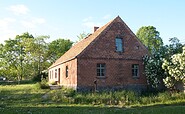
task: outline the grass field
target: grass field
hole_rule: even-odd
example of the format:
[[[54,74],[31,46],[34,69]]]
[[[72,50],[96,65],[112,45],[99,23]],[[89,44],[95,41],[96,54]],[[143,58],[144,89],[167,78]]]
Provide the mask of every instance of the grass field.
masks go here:
[[[53,91],[46,89],[38,89],[35,84],[22,84],[20,85],[0,85],[0,114],[121,114],[127,113],[130,114],[165,114],[165,113],[170,114],[181,114],[185,113],[185,100],[184,95],[179,95],[181,94],[175,95],[175,97],[171,100],[169,100],[165,94],[161,94],[158,99],[157,97],[155,100],[160,102],[153,103],[149,104],[138,104],[138,103],[130,105],[109,105],[103,104],[103,103],[98,105],[96,104],[83,104],[77,103],[79,104],[63,102],[62,100],[57,101],[55,100],[59,97],[57,96],[55,91]],[[47,100],[43,97],[47,94],[53,95],[51,96],[47,96]],[[145,97],[141,99],[149,100],[147,99],[149,98]],[[162,96],[163,100],[158,100]],[[180,99],[173,99],[177,97]],[[163,99],[168,99],[164,101]],[[154,98],[150,99],[153,100]],[[87,97],[89,96],[88,94]]]

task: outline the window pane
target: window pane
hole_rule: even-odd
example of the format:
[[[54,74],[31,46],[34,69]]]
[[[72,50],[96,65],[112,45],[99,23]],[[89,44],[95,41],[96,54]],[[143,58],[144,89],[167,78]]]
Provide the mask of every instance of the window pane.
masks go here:
[[[120,38],[116,38],[116,51],[118,51],[122,52],[123,51],[122,47],[123,49],[122,44],[122,39]]]
[[[68,76],[68,66],[66,66],[66,79]]]
[[[97,64],[97,76],[105,76],[105,64]]]
[[[132,76],[135,77],[139,77],[139,65],[138,64],[134,64],[133,66],[132,64]]]

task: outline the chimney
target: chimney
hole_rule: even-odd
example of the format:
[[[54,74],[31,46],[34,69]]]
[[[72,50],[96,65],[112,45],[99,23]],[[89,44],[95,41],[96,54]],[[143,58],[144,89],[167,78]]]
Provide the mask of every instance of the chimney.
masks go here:
[[[94,26],[94,33],[99,27]]]

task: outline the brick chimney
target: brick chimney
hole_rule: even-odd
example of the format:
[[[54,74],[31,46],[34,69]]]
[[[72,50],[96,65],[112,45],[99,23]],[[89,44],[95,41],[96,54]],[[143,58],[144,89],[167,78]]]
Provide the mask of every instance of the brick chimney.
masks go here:
[[[99,27],[94,26],[94,33]]]

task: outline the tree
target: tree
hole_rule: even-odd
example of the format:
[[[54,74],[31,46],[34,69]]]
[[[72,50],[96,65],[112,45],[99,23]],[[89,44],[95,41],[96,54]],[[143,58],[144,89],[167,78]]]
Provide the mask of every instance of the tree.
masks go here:
[[[52,63],[61,56],[67,51],[70,49],[73,43],[73,42],[68,39],[58,39],[56,40],[55,40],[48,44],[48,50],[47,55],[51,63]]]
[[[175,54],[172,56],[171,57],[169,60],[164,59],[164,64],[163,62],[162,67],[168,74],[168,76],[164,79],[163,80],[166,86],[167,87],[172,89],[176,89],[174,87],[176,83],[177,82],[181,81],[185,83],[185,45],[183,48],[183,52],[181,53]]]
[[[145,26],[141,27],[137,32],[136,35],[140,40],[148,49],[151,54],[153,52],[151,51],[158,50],[163,44],[163,42],[160,36],[160,34],[156,29],[154,26]]]
[[[48,66],[47,62],[48,64],[48,58],[47,60],[46,55],[48,48],[48,44],[44,41],[50,37],[48,36],[40,35],[42,36],[38,36],[33,39],[31,39],[25,44],[27,56],[28,61],[28,65],[31,65],[27,67],[32,70],[29,72],[32,72],[32,76],[36,76],[41,74],[41,71],[45,70],[45,68],[46,70]]]
[[[80,41],[89,36],[91,34],[84,32],[82,33],[81,33],[76,37],[78,37],[78,41]]]
[[[168,60],[170,59],[172,55],[179,53],[183,52],[182,51],[182,46],[184,45],[181,44],[179,39],[175,37],[169,39],[170,44],[165,46],[167,50],[166,51],[165,59],[169,59]]]
[[[152,86],[154,88],[162,89],[164,86],[163,81],[162,81],[165,77],[165,73],[163,69],[162,70],[163,59],[165,55],[166,48],[164,47],[160,47],[162,48],[158,49],[158,51],[153,52],[150,56],[146,56],[143,58],[145,67],[145,73],[147,80],[148,84]]]
[[[27,33],[23,33],[22,35],[18,35],[14,38],[16,39],[10,39],[5,41],[5,44],[1,44],[1,61],[0,66],[1,64],[1,70],[3,71],[3,75],[8,76],[12,78],[12,77],[17,78],[18,81],[22,80],[23,77],[25,77],[24,67],[25,63],[25,52],[24,41],[27,39],[31,39],[34,37],[31,34]]]
[[[166,86],[167,84],[167,80],[172,81],[173,81],[169,75],[167,67],[164,67],[164,62],[167,61],[171,61],[171,57],[175,54],[183,52],[182,51],[182,44],[180,44],[178,39],[174,37],[175,38],[170,38],[170,44],[165,46],[160,47],[158,50],[154,50],[150,55],[151,56],[145,56],[144,58],[145,72],[147,79],[148,84],[150,84],[153,88],[157,88],[161,86]],[[168,82],[168,84],[171,84],[171,82]],[[164,79],[166,79],[165,83],[164,80]],[[166,62],[165,64],[167,64]],[[165,61],[164,60],[165,58]]]

